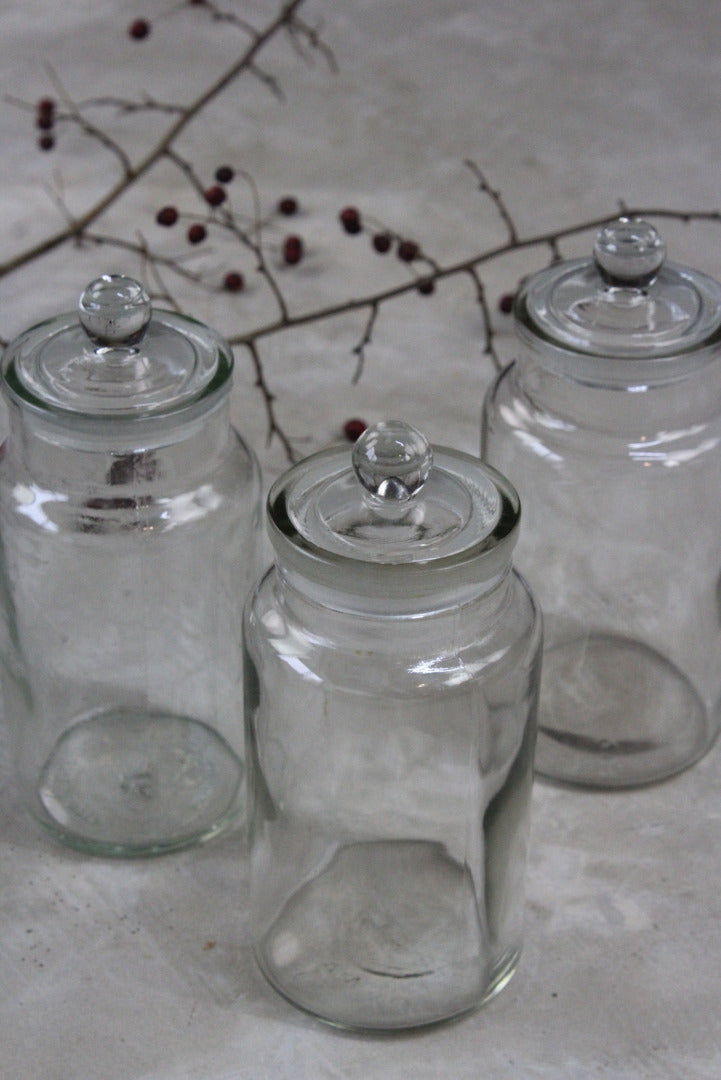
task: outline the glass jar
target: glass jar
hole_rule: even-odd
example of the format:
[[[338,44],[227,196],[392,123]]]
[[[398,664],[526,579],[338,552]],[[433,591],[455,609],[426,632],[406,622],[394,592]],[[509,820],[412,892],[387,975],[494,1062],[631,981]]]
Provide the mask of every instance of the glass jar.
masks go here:
[[[296,1006],[326,1021],[353,1029],[390,1030],[429,1024],[467,1011],[503,988],[515,969],[521,949],[524,877],[541,634],[538,612],[526,585],[510,566],[519,523],[518,495],[507,481],[466,454],[431,447],[420,433],[399,421],[368,428],[352,452],[342,446],[317,453],[289,470],[270,490],[267,514],[276,563],[249,598],[244,622],[251,841],[251,917],[257,962],[271,984]]]
[[[587,787],[622,788],[658,781],[698,761],[718,735],[721,670],[721,286],[704,275],[665,260],[665,244],[649,223],[621,219],[598,232],[593,258],[557,263],[526,280],[515,300],[515,322],[522,347],[519,356],[490,387],[483,410],[482,457],[511,477],[523,500],[525,526],[516,561],[530,582],[545,614],[545,645],[536,770],[554,781]]]
[[[132,279],[107,275],[92,283],[81,297],[79,311],[47,321],[21,335],[5,352],[1,384],[9,415],[9,430],[0,461],[0,660],[4,701],[19,787],[32,813],[58,839],[96,855],[156,854],[211,837],[235,821],[244,796],[241,633],[243,599],[259,572],[260,480],[256,458],[232,428],[228,417],[233,353],[212,330],[180,315],[152,310],[147,293]]]

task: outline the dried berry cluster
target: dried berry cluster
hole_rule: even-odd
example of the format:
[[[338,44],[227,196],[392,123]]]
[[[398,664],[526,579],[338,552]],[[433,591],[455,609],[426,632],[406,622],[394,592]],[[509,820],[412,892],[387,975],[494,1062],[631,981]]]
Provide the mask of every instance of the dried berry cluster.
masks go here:
[[[45,151],[52,150],[55,145],[55,139],[53,133],[56,121],[56,103],[52,98],[44,97],[38,101],[36,108],[36,117],[35,122],[37,127],[41,133],[38,138],[38,145],[41,150]]]
[[[371,244],[373,249],[377,254],[384,255],[389,253],[395,245],[396,256],[402,261],[409,264],[425,258],[420,246],[415,240],[402,237],[395,234],[387,228],[381,226],[372,228],[371,235]],[[357,235],[363,233],[365,229],[361,214],[356,206],[347,206],[339,212],[339,220],[343,229],[350,235]],[[435,282],[431,274],[419,278],[417,284],[418,292],[422,295],[431,295],[435,290]]]
[[[228,194],[227,187],[235,178],[236,174],[233,167],[226,164],[217,167],[214,174],[214,183],[203,190],[203,198],[210,208],[209,214],[202,220],[197,220],[198,215],[184,215],[173,205],[164,205],[157,211],[155,220],[158,225],[169,228],[175,225],[185,216],[193,219],[186,229],[186,238],[189,245],[197,246],[207,239],[210,230],[214,225],[233,224],[233,214],[229,210],[227,219],[220,221],[212,212],[228,204]],[[283,263],[288,266],[294,266],[302,261],[305,251],[303,239],[295,233],[284,235],[280,248],[280,253]],[[245,290],[245,277],[240,271],[235,269],[227,272],[223,279],[223,288],[230,293],[239,293]],[[299,201],[295,196],[287,195],[279,199],[276,206],[276,213],[283,217],[291,217],[299,212]]]

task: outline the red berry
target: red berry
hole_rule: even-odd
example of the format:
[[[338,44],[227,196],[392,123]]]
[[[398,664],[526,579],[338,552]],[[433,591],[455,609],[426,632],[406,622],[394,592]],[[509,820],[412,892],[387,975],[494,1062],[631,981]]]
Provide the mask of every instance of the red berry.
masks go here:
[[[41,130],[50,130],[54,127],[55,121],[54,116],[52,112],[40,112],[36,118],[36,127]]]
[[[372,244],[375,251],[380,254],[385,254],[391,249],[392,240],[390,234],[384,232],[373,235]]]
[[[498,307],[501,313],[505,314],[509,314],[513,311],[514,297],[514,293],[505,293],[499,298]]]
[[[36,107],[38,115],[53,115],[56,107],[54,99],[48,98],[42,98],[37,103]]]
[[[290,235],[286,237],[283,246],[283,257],[286,264],[293,265],[297,264],[302,259],[304,251],[303,242],[299,236],[295,235]]]
[[[53,149],[55,145],[55,140],[53,136],[49,134],[43,134],[38,140],[38,147],[44,151],[49,151]]]
[[[219,185],[213,185],[205,191],[204,196],[209,205],[216,207],[220,205],[225,201],[227,196],[225,190]]]
[[[215,174],[215,179],[221,184],[225,184],[229,183],[234,179],[235,173],[232,167],[227,165],[224,165],[217,168]]]
[[[299,208],[298,200],[292,196],[285,196],[278,201],[278,211],[285,216],[292,216],[296,214]]]
[[[418,292],[422,295],[432,295],[435,291],[435,281],[431,278],[423,278],[418,281],[417,288]]]
[[[135,40],[142,40],[149,36],[151,29],[150,21],[140,18],[133,21],[130,25],[128,29],[129,36]]]
[[[399,243],[397,253],[399,258],[403,261],[410,262],[416,259],[420,253],[419,245],[414,240],[403,240]]]
[[[160,225],[167,227],[173,226],[178,221],[178,210],[173,206],[166,206],[161,208],[156,215],[156,222]]]
[[[339,217],[342,226],[346,232],[352,235],[359,233],[362,227],[361,219],[359,211],[354,207],[350,206],[345,208],[340,212]]]
[[[195,223],[189,227],[187,234],[188,243],[195,244],[201,243],[205,239],[207,234],[206,229],[201,223]]]
[[[233,293],[237,293],[242,292],[245,286],[243,275],[237,272],[230,272],[225,275],[223,286],[226,291]]]
[[[354,443],[363,433],[367,427],[367,423],[363,420],[359,418],[354,418],[346,421],[343,427],[344,434],[347,440]]]

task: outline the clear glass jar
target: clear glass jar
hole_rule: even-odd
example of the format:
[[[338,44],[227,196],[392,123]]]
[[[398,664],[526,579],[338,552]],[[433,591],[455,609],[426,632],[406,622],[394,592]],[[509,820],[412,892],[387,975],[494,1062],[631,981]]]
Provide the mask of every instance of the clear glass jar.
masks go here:
[[[20,789],[32,813],[57,839],[98,855],[156,854],[211,837],[237,819],[244,797],[241,628],[243,598],[259,572],[260,478],[255,457],[229,424],[232,353],[210,329],[171,312],[154,312],[142,287],[130,279],[104,275],[84,291],[78,311],[31,328],[7,348],[2,367],[2,390],[9,409],[9,430],[0,461],[0,659],[4,700]]]
[[[299,1008],[336,1025],[363,1030],[403,1029],[435,1022],[470,1010],[503,988],[515,969],[521,949],[525,867],[541,633],[538,611],[526,586],[510,565],[519,522],[519,502],[511,484],[470,456],[429,446],[422,435],[399,421],[371,427],[354,447],[324,450],[292,468],[271,487],[267,519],[277,562],[247,602],[245,624],[249,799],[251,823],[251,918],[257,961],[271,984]]]
[[[587,787],[622,788],[660,780],[698,761],[718,734],[721,691],[721,614],[719,596],[721,561],[721,286],[708,277],[665,260],[664,242],[648,223],[621,219],[598,232],[593,258],[555,264],[528,279],[516,297],[515,320],[523,349],[490,389],[483,410],[482,457],[511,477],[523,500],[524,527],[516,563],[529,580],[544,612],[545,645],[536,764],[538,773],[559,782]]]

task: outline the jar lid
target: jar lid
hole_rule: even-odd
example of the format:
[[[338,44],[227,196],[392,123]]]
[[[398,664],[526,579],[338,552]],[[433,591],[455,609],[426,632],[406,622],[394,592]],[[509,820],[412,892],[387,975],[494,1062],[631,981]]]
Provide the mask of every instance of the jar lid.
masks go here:
[[[643,220],[622,218],[599,229],[591,258],[559,262],[531,276],[520,289],[515,304],[516,323],[522,338],[549,344],[574,353],[615,358],[655,359],[676,356],[699,350],[718,342],[721,325],[721,285],[706,275],[665,260],[666,245],[655,228]]]
[[[299,572],[306,581],[370,598],[421,599],[447,589],[479,588],[479,584],[494,577],[508,565],[517,536],[520,508],[517,492],[505,478],[478,459],[458,451],[432,446],[418,430],[401,421],[385,421],[367,429],[352,448],[340,446],[316,453],[288,470],[271,488],[267,502],[271,538],[281,566]]]
[[[126,418],[171,413],[209,394],[229,379],[233,364],[231,349],[213,330],[187,317],[168,311],[153,311],[150,299],[141,284],[129,277],[105,274],[90,284],[81,295],[77,312],[66,313],[29,329],[8,346],[2,364],[3,387],[23,403],[50,410],[94,417]]]

